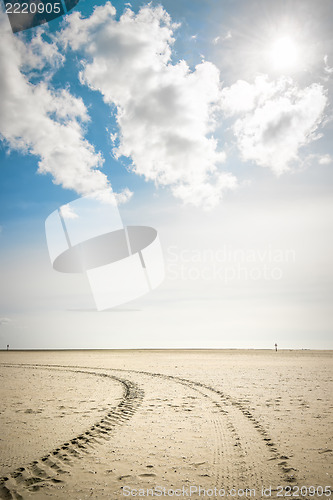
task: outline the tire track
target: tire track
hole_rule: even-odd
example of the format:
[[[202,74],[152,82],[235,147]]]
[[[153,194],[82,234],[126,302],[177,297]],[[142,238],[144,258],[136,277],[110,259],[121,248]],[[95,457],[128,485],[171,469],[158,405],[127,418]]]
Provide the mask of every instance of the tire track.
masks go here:
[[[240,483],[245,488],[257,488],[263,485],[272,484],[274,493],[274,484],[297,484],[296,470],[289,463],[289,457],[279,451],[268,432],[252,413],[248,406],[242,402],[208,385],[176,376],[137,370],[119,369],[86,368],[78,370],[76,366],[50,365],[18,365],[38,368],[59,369],[93,374],[99,376],[108,376],[127,384],[128,392],[131,385],[139,396],[139,402],[134,409],[128,406],[125,400],[113,411],[83,434],[64,444],[65,448],[56,449],[42,459],[43,463],[42,471],[47,477],[43,479],[40,469],[40,461],[30,464],[28,468],[37,467],[37,473],[32,477],[37,477],[37,484],[29,484],[29,477],[25,478],[27,468],[23,471],[13,471],[19,476],[9,478],[4,482],[0,479],[0,493],[1,487],[7,487],[14,478],[16,484],[20,482],[22,475],[30,490],[38,489],[40,480],[49,482],[59,481],[59,475],[68,473],[68,462],[74,457],[89,452],[89,447],[94,445],[98,440],[108,438],[116,425],[125,421],[131,417],[143,399],[144,392],[138,388],[138,383],[118,378],[126,374],[132,378],[139,375],[161,379],[183,385],[188,389],[201,395],[209,405],[211,409],[210,414],[211,423],[216,437],[216,445],[213,451],[213,466],[216,486],[230,489],[239,487]],[[102,370],[116,374],[112,375],[87,370]],[[56,477],[48,472],[50,468],[56,471]],[[20,496],[4,496],[5,499],[20,498]],[[260,463],[257,462],[255,457],[260,457]]]
[[[240,483],[246,488],[258,487],[267,484],[297,484],[296,469],[289,464],[289,457],[279,450],[266,429],[254,416],[248,407],[243,403],[217,389],[205,384],[176,376],[142,371],[121,369],[114,371],[124,373],[139,374],[171,381],[184,385],[188,388],[194,390],[210,400],[215,410],[211,412],[211,418],[216,434],[216,448],[214,452],[214,462],[216,473],[217,487],[237,488]],[[260,464],[254,457],[260,457]],[[272,492],[276,491],[273,486]]]
[[[200,393],[211,401],[218,414],[212,413],[212,422],[215,428],[217,438],[216,442],[215,459],[217,482],[217,486],[237,487],[240,483],[249,482],[248,488],[256,487],[266,484],[291,484],[297,484],[297,470],[289,464],[289,457],[278,449],[266,429],[254,416],[249,408],[242,402],[206,384],[176,376],[137,370],[117,369],[112,371],[119,373],[139,374],[173,381],[181,384]],[[261,457],[260,464],[252,458],[257,456]],[[277,491],[272,488],[272,492]]]
[[[144,392],[135,382],[114,376],[107,373],[77,369],[69,367],[50,365],[6,365],[1,366],[12,367],[21,367],[35,369],[59,370],[63,371],[88,374],[100,377],[106,377],[121,383],[124,388],[124,395],[121,402],[88,429],[46,454],[42,457],[29,463],[23,467],[19,467],[9,474],[0,478],[0,498],[4,500],[22,499],[25,491],[37,491],[43,487],[62,483],[67,474],[70,474],[70,466],[73,460],[83,456],[98,443],[111,438],[117,426],[125,424],[137,410],[143,400]]]
[[[237,472],[230,473],[225,466],[224,461],[219,461],[221,466],[227,471],[222,478],[223,484],[218,485],[226,485],[225,480],[232,479],[231,487],[237,487],[237,484],[244,484],[244,480],[249,482],[248,488],[265,484],[277,484],[277,478],[280,484],[293,484],[297,483],[296,470],[288,463],[289,457],[280,452],[267,431],[263,426],[254,416],[248,407],[241,402],[208,385],[179,377],[161,374],[151,374],[151,375],[177,381],[190,388],[195,389],[211,400],[213,404],[218,410],[220,418],[216,421],[216,427],[229,428],[229,433],[224,432],[222,440],[233,459],[233,465],[237,465]],[[261,456],[260,464],[256,463],[251,457]],[[237,448],[237,452],[233,452],[232,448]]]

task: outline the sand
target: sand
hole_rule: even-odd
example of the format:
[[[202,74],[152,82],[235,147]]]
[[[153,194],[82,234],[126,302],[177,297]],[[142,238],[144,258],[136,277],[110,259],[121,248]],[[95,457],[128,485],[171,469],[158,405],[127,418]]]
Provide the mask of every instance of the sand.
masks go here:
[[[106,351],[18,351],[0,352],[0,498],[69,499],[110,499],[162,497],[203,498],[262,498],[262,487],[269,498],[292,496],[300,498],[330,498],[326,487],[333,486],[332,398],[333,351],[271,351],[242,350]]]

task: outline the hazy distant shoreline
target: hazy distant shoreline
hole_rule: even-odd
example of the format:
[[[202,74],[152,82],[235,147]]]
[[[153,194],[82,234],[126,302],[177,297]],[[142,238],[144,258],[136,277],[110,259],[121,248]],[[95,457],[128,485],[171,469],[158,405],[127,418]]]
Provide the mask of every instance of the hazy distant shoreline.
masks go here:
[[[123,352],[129,351],[133,352],[142,351],[156,352],[163,351],[200,351],[204,352],[211,351],[222,351],[224,352],[229,351],[248,352],[275,351],[275,348],[46,348],[31,348],[27,349],[11,348],[8,351],[23,352],[42,352],[75,351],[110,351],[114,352],[125,351]],[[333,352],[333,349],[329,349],[299,348],[300,349],[292,348],[279,348],[278,351],[289,352],[301,352],[305,351],[316,352]],[[0,351],[6,351],[7,353],[7,348],[1,348]]]

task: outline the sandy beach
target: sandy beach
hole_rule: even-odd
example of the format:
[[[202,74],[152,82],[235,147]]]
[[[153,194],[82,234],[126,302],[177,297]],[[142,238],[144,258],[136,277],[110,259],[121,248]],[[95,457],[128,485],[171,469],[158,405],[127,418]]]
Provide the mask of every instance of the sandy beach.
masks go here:
[[[69,499],[113,499],[140,497],[229,498],[250,497],[254,498],[291,496],[303,498],[329,498],[328,487],[332,485],[332,465],[333,351],[203,350],[145,350],[103,351],[83,350],[79,351],[1,351],[0,356],[0,386],[1,400],[0,423],[0,498]]]

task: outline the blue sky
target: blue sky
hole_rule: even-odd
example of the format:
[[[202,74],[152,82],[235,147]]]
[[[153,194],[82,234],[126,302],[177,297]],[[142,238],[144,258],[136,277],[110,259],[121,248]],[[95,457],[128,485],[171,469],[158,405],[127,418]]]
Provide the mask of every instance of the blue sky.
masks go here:
[[[332,348],[332,163],[332,81],[333,75],[332,2],[292,1],[181,1],[113,3],[81,1],[68,17],[52,21],[49,25],[12,35],[6,15],[1,11],[0,26],[4,41],[0,56],[1,87],[0,150],[1,177],[0,234],[1,277],[0,334],[1,347],[26,348],[252,347],[269,348],[276,342],[284,348]],[[65,275],[52,270],[45,239],[44,223],[49,213],[79,197],[110,186],[119,197],[119,207],[124,224],[152,225],[159,232],[166,263],[166,277],[160,288],[113,311],[96,312],[85,275]]]

